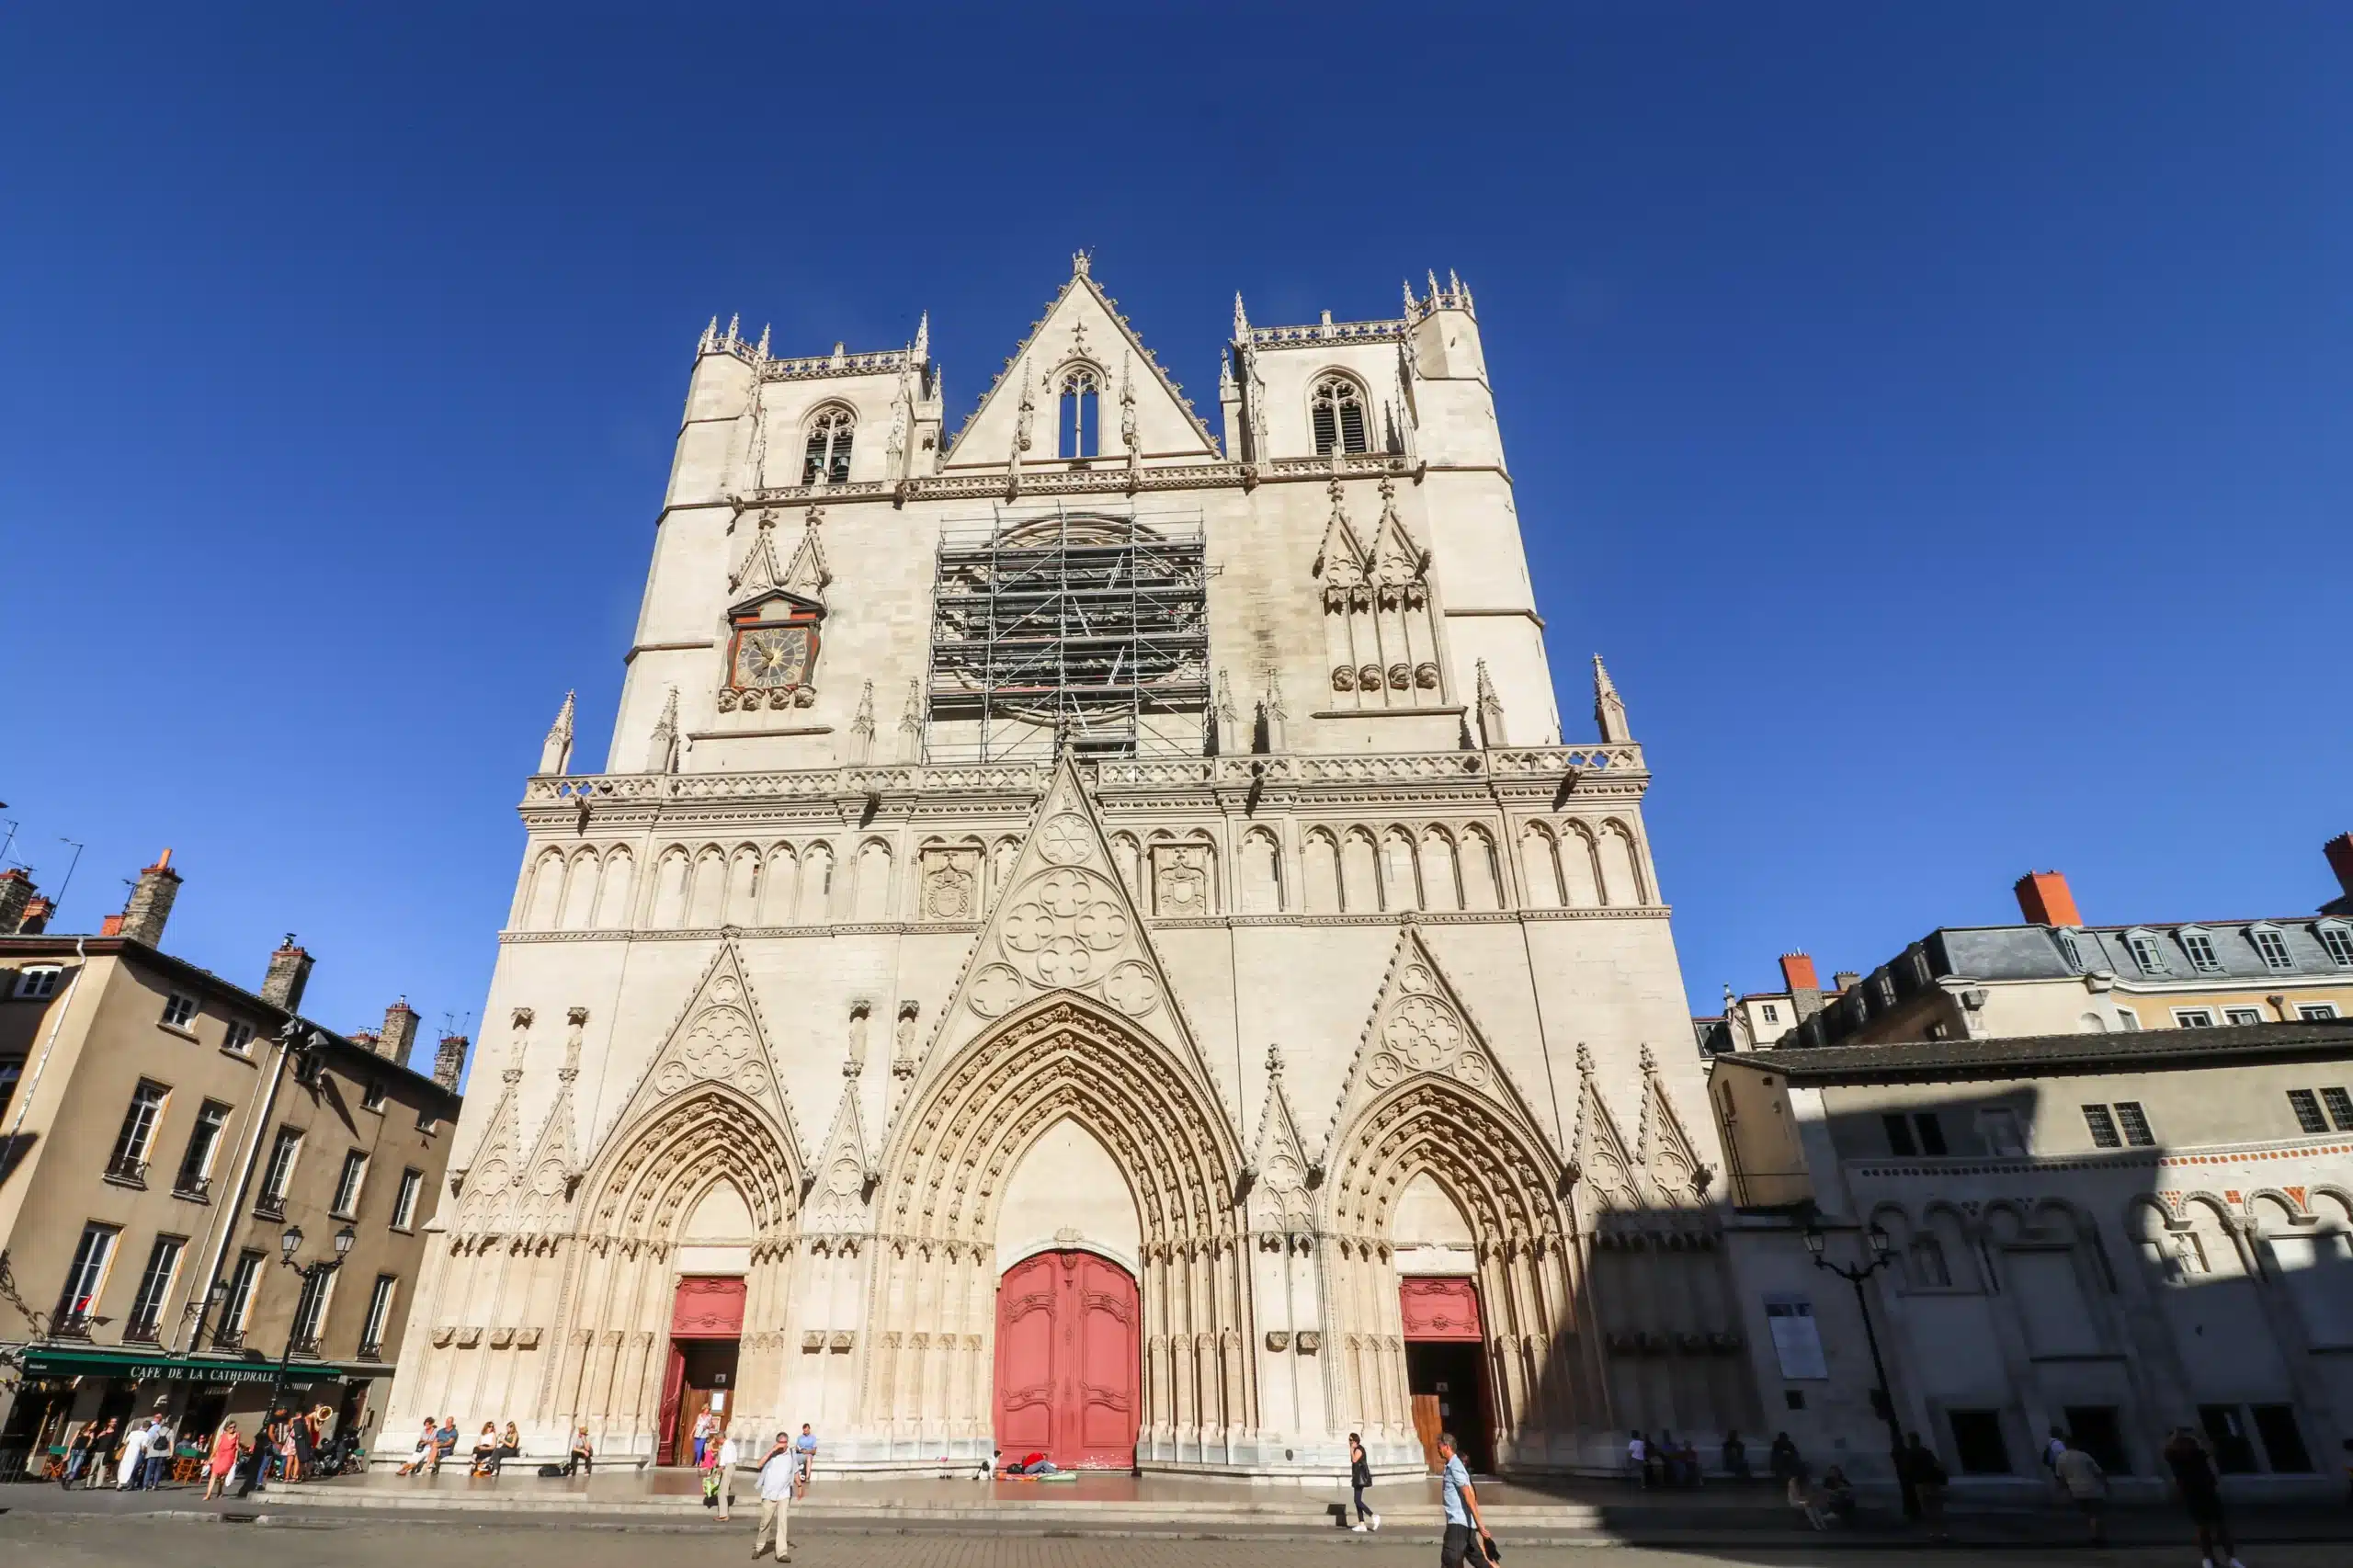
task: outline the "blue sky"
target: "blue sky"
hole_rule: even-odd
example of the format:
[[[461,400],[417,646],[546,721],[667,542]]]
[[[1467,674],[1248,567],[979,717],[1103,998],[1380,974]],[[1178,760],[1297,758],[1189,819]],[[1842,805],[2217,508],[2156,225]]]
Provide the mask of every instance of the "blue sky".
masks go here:
[[[562,692],[581,688],[584,757],[601,758],[695,335],[712,312],[773,324],[779,353],[900,345],[927,307],[958,422],[1081,247],[1188,390],[1210,396],[1234,289],[1262,322],[1387,314],[1404,276],[1454,267],[1474,287],[1565,710],[1583,715],[1585,657],[1606,652],[1656,771],[1648,815],[1693,999],[1766,985],[1783,949],[1866,969],[1935,925],[2014,918],[2008,883],[2029,866],[2065,869],[2093,922],[2300,912],[2333,892],[2317,846],[2353,824],[2346,598],[2353,462],[2353,7],[2318,5],[1705,6],[1630,2],[1532,7],[824,9],[783,6],[13,7],[0,22],[0,676],[12,699],[0,769],[17,858],[53,890],[83,841],[63,925],[91,929],[162,845],[188,873],[171,946],[249,985],[289,928],[320,958],[309,1010],[350,1028],[404,992],[433,1024],[480,1006],[521,842],[512,807]]]

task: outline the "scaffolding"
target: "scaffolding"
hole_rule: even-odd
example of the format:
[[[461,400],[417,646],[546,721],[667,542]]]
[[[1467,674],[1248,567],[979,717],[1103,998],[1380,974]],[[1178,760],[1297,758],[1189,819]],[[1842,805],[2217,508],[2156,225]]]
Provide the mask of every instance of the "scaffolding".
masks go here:
[[[1210,699],[1204,531],[1199,512],[1141,517],[1056,507],[1049,513],[946,522],[937,553],[925,743],[926,757],[937,762],[1051,759],[1063,745],[1084,755],[1127,756],[1201,756]]]

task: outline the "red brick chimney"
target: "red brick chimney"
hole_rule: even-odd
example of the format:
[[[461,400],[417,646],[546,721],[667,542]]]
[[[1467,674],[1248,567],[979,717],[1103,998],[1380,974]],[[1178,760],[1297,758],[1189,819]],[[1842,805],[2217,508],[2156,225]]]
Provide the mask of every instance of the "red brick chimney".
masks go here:
[[[45,896],[34,895],[26,906],[16,934],[30,936],[43,934],[56,906],[54,901]]]
[[[2039,926],[2078,927],[2083,922],[2064,875],[2057,870],[2027,873],[2013,885],[2017,900],[2026,921]]]
[[[1820,1012],[1822,1002],[1817,972],[1813,960],[1804,952],[1791,952],[1781,956],[1779,962],[1785,985],[1790,996],[1795,1016],[1802,1022]]]
[[[29,872],[21,867],[0,870],[0,935],[12,935],[17,933],[37,892],[36,886]]]

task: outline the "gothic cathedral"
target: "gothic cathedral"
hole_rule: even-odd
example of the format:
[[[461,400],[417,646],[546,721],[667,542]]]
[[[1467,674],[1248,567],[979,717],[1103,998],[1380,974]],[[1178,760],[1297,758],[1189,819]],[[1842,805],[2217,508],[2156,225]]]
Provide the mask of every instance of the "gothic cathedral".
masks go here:
[[[1392,319],[1254,326],[1237,298],[1212,432],[1081,257],[980,404],[954,430],[926,330],[905,348],[785,358],[715,323],[699,342],[605,771],[574,773],[568,699],[525,790],[527,847],[487,1005],[482,1049],[383,1431],[434,1415],[521,1423],[528,1452],[555,1454],[585,1425],[603,1459],[677,1462],[706,1410],[747,1437],[812,1423],[835,1471],[961,1470],[995,1447],[1076,1466],[1328,1479],[1358,1430],[1383,1474],[1418,1473],[1442,1425],[1482,1467],[1520,1473],[1612,1467],[1628,1426],[1706,1436],[1759,1417],[1711,1189],[1721,1163],[1641,808],[1649,774],[1597,658],[1593,738],[1563,737],[1470,290],[1433,278]]]

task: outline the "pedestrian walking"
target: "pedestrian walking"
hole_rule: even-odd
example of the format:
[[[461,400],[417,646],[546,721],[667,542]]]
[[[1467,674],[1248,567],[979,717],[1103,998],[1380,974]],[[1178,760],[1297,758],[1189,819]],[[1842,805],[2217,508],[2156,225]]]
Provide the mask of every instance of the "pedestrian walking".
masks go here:
[[[1949,1534],[1946,1522],[1946,1499],[1949,1475],[1933,1452],[1926,1447],[1917,1432],[1910,1432],[1901,1458],[1906,1478],[1911,1482],[1920,1508],[1922,1521],[1933,1536],[1941,1539]]]
[[[146,1431],[153,1418],[141,1418],[125,1437],[116,1471],[116,1489],[122,1492],[133,1489],[143,1470],[146,1449]]]
[[[1631,1431],[1627,1448],[1628,1467],[1630,1479],[1647,1489],[1651,1485],[1649,1467],[1649,1445],[1644,1434],[1639,1429]]]
[[[211,1442],[206,1468],[207,1483],[203,1496],[206,1502],[225,1494],[242,1453],[238,1426],[234,1420],[225,1420],[216,1433]]]
[[[789,1511],[799,1471],[799,1460],[788,1432],[779,1431],[758,1471],[756,1479],[759,1505],[752,1557],[756,1561],[764,1548],[772,1548],[776,1562],[790,1562]]]
[[[720,1521],[726,1522],[731,1518],[732,1492],[734,1471],[742,1460],[741,1447],[733,1436],[722,1430],[711,1445],[715,1459],[713,1469],[717,1477],[717,1514]]]
[[[707,1447],[716,1428],[717,1417],[712,1411],[706,1409],[697,1415],[691,1431],[693,1463],[698,1470],[704,1469]]]
[[[150,1426],[145,1445],[145,1464],[140,1485],[142,1490],[158,1490],[169,1470],[173,1454],[173,1433],[169,1424],[158,1416]]]
[[[68,1446],[64,1465],[60,1477],[61,1489],[69,1489],[88,1462],[91,1449],[97,1429],[97,1423],[86,1422],[78,1428]]]
[[[1380,1529],[1380,1516],[1370,1509],[1365,1494],[1372,1481],[1368,1454],[1362,1444],[1359,1433],[1352,1433],[1348,1435],[1351,1492],[1358,1521],[1350,1528],[1356,1533]]]
[[[2097,1461],[2082,1449],[2063,1440],[2059,1453],[2052,1461],[2053,1474],[2068,1499],[2087,1520],[2090,1544],[2104,1544],[2104,1515],[2109,1482]]]
[[[1442,1433],[1438,1439],[1438,1452],[1442,1463],[1441,1494],[1445,1523],[1440,1559],[1441,1568],[1481,1568],[1491,1562],[1491,1540],[1484,1529],[1472,1483],[1451,1433]]]
[[[118,1420],[110,1418],[100,1424],[92,1424],[96,1429],[85,1428],[85,1448],[81,1477],[85,1489],[96,1486],[107,1472],[107,1467],[118,1440]]]
[[[2203,1568],[2216,1568],[2218,1557],[2229,1568],[2245,1568],[2235,1553],[2220,1495],[2218,1475],[2202,1444],[2187,1427],[2175,1426],[2161,1452],[2180,1500],[2196,1530]]]

